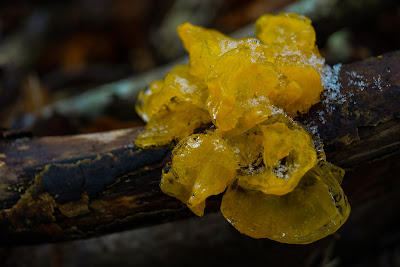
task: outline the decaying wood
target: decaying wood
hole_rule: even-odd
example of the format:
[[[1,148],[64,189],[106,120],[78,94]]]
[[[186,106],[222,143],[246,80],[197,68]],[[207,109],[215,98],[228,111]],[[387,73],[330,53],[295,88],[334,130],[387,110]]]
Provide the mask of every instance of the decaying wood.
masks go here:
[[[161,223],[192,215],[187,208],[178,201],[162,193],[159,188],[161,170],[170,159],[170,150],[137,150],[132,143],[141,128],[73,136],[33,138],[5,133],[0,141],[0,244],[23,244],[58,241],[89,237],[132,228]],[[339,74],[340,91],[344,99],[341,104],[322,102],[311,109],[309,113],[299,118],[303,125],[317,133],[324,142],[328,160],[346,169],[347,173],[343,186],[356,215],[360,214],[361,207],[371,199],[382,196],[395,198],[391,201],[399,200],[399,182],[394,171],[400,157],[400,51],[382,56],[343,66]],[[216,196],[207,202],[208,210],[218,210],[220,197]]]

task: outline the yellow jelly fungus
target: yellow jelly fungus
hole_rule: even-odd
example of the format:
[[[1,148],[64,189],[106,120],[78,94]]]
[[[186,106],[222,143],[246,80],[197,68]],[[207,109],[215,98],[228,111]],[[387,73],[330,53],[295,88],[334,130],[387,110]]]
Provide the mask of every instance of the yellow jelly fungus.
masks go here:
[[[238,163],[241,168],[246,168],[249,166],[259,166],[263,159],[263,137],[262,133],[257,126],[244,133],[232,135],[232,134],[224,134],[217,130],[216,133],[222,135],[228,144],[234,152]]]
[[[163,146],[168,146],[177,141],[192,134],[195,130],[200,128],[204,125],[210,123],[210,118],[207,112],[204,110],[192,107],[190,108],[183,104],[169,105],[174,108],[174,112],[167,113],[163,116],[155,120],[150,121],[145,128],[146,130],[139,135],[135,141],[135,146],[143,148],[149,148]]]
[[[263,43],[276,49],[283,50],[294,51],[299,50],[306,54],[314,52],[315,47],[316,35],[313,27],[312,27],[310,19],[300,15],[291,13],[281,13],[281,15],[277,16],[266,14],[260,17],[255,24],[256,30],[256,35]]]
[[[281,92],[277,90],[277,95],[273,97],[275,105],[281,107],[285,110],[287,110],[287,114],[294,117],[300,113],[306,113],[310,107],[320,101],[320,95],[323,89],[320,75],[317,70],[320,66],[316,62],[317,66],[311,66],[304,63],[299,56],[288,56],[286,57],[280,57],[276,58],[276,67],[286,79],[285,84],[281,86]]]
[[[254,173],[248,171],[243,175],[238,176],[239,185],[244,188],[249,189],[258,190],[266,194],[284,195],[292,191],[296,187],[303,175],[313,167],[317,162],[317,155],[310,135],[302,128],[296,125],[289,119],[283,116],[276,116],[263,123],[258,126],[263,134],[263,158],[265,166]]]
[[[214,66],[219,56],[223,54],[233,44],[237,42],[233,39],[228,37],[217,31],[197,26],[191,25],[189,22],[177,27],[178,34],[182,41],[185,48],[189,53],[190,67],[190,72],[191,74],[204,80],[207,76],[209,72]]]
[[[187,65],[178,65],[173,68],[171,72],[166,75],[164,80],[159,80],[152,83],[147,89],[139,94],[138,101],[138,105],[136,105],[136,109],[139,115],[146,118],[146,121],[150,121],[154,118],[157,119],[168,113],[173,109],[173,105],[177,104],[182,105],[186,105],[203,109],[208,94],[206,85],[200,80],[194,77],[189,74],[189,69]]]
[[[217,66],[210,73],[207,84],[209,91],[207,102],[207,108],[213,119],[214,124],[223,131],[228,131],[238,127],[242,128],[238,133],[244,132],[265,120],[271,115],[272,107],[269,98],[270,93],[279,82],[279,73],[272,64],[253,55],[253,51],[247,47],[234,49],[226,53],[219,58]],[[237,123],[241,120],[241,123]]]
[[[141,91],[139,94],[136,105],[135,106],[136,111],[141,118],[146,122],[149,122],[151,117],[156,113],[152,110],[155,109],[158,111],[160,109],[160,105],[153,107],[152,108],[155,96],[163,89],[164,81],[165,80],[156,80],[151,83],[146,89]]]
[[[291,118],[308,111],[312,105],[319,102],[323,88],[320,75],[324,67],[315,42],[315,33],[308,18],[291,13],[282,13],[276,16],[266,14],[256,21],[256,35],[260,39],[250,38],[235,40],[218,32],[186,23],[178,27],[178,33],[189,56],[189,65],[176,66],[163,80],[155,81],[139,95],[136,110],[147,123],[145,130],[136,138],[135,145],[140,148],[152,148],[176,145],[172,152],[172,161],[163,171],[160,187],[165,193],[182,201],[198,216],[203,216],[208,196],[224,193],[221,209],[224,216],[238,231],[255,238],[267,238],[286,243],[305,244],[315,241],[335,232],[347,219],[350,209],[340,184],[344,174],[343,170],[326,162],[324,152],[315,148],[311,136]]]
[[[299,184],[292,192],[282,196],[272,195],[253,190],[246,190],[237,185],[232,185],[224,195],[221,206],[221,210],[226,219],[240,232],[255,238],[267,238],[284,243],[299,244],[307,244],[313,242],[337,231],[340,227],[347,219],[350,213],[350,208],[345,195],[338,181],[343,177],[336,177],[341,175],[336,166],[332,171],[328,163],[324,167],[316,166],[308,172],[304,176]]]
[[[163,170],[163,173],[160,185],[161,188],[164,193],[169,195],[178,199],[182,202],[186,204],[191,211],[198,216],[203,216],[205,207],[206,207],[205,200],[197,205],[195,206],[187,204],[191,195],[191,191],[192,191],[190,186],[186,186],[180,183],[179,182],[173,172]]]
[[[198,128],[211,122],[209,115],[204,107],[207,96],[207,86],[201,81],[189,74],[188,66],[184,65],[177,65],[171,72],[166,75],[165,80],[153,82],[148,88],[139,95],[136,110],[145,121],[149,122],[146,126],[146,131],[138,136],[135,144],[140,147],[148,147],[164,145],[169,145],[172,141],[176,141],[191,134]]]
[[[182,200],[192,209],[196,209],[198,205],[202,205],[207,197],[222,193],[226,188],[235,178],[238,165],[233,152],[226,142],[213,133],[207,134],[196,134],[181,140],[173,150],[171,167],[167,173],[163,175],[161,182],[161,189],[168,194],[178,194],[177,198]],[[178,184],[187,189],[176,193],[175,187]],[[204,207],[197,213],[203,214]]]

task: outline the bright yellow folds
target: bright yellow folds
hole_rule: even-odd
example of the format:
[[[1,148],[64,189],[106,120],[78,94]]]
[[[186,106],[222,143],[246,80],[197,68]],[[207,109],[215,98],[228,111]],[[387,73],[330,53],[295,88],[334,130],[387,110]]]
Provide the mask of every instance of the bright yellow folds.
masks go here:
[[[340,172],[334,171],[338,168],[328,164],[322,167],[316,166],[308,172],[304,176],[299,184],[292,192],[282,196],[272,195],[253,190],[245,190],[237,185],[232,185],[224,195],[221,206],[221,210],[226,219],[240,232],[255,238],[267,238],[284,243],[297,244],[307,244],[313,242],[337,231],[340,227],[347,219],[350,213],[350,208],[345,195],[338,181],[342,178]]]
[[[320,101],[320,95],[323,89],[320,73],[324,67],[315,42],[315,33],[309,19],[295,14],[283,13],[279,15],[264,15],[256,21],[256,38],[247,38],[236,40],[216,31],[186,23],[178,27],[178,33],[189,56],[189,65],[177,66],[161,80],[155,81],[139,95],[136,110],[147,123],[145,130],[136,138],[135,145],[139,148],[175,147],[172,153],[172,161],[163,171],[161,182],[161,191],[182,201],[198,216],[203,216],[208,196],[224,193],[221,210],[226,219],[240,232],[255,238],[268,238],[284,243],[305,244],[315,241],[335,232],[346,220],[350,212],[350,208],[340,184],[345,171],[324,161],[323,151],[317,153],[311,136],[292,118],[308,111],[310,107]]]
[[[164,172],[161,182],[161,188],[164,192],[173,196],[185,203],[198,215],[203,215],[205,198],[222,193],[228,185],[232,183],[235,178],[238,165],[233,152],[228,146],[225,141],[214,134],[209,133],[207,134],[196,134],[181,140],[177,145],[173,151],[172,158],[172,164],[168,172]]]

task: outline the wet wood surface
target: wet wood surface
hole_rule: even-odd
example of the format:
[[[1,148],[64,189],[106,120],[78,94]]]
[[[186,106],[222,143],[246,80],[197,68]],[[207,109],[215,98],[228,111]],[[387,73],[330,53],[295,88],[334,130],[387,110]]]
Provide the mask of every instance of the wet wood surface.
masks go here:
[[[71,136],[32,138],[20,133],[1,132],[0,147],[0,244],[26,244],[61,241],[102,235],[108,233],[171,221],[193,215],[188,209],[178,201],[162,193],[159,188],[161,170],[170,159],[170,150],[137,150],[132,143],[142,128],[133,128],[101,133]],[[324,142],[328,161],[343,167],[346,171],[343,187],[354,210],[344,232],[359,226],[362,217],[371,215],[363,208],[370,203],[377,203],[376,209],[385,203],[378,200],[385,198],[394,203],[399,203],[400,184],[397,170],[400,160],[400,51],[342,66],[339,72],[340,102],[324,101],[314,106],[309,112],[297,119],[307,128],[315,132]],[[218,210],[220,197],[216,196],[207,201],[207,212]],[[389,216],[397,211],[389,208],[387,218],[391,222],[398,218]]]

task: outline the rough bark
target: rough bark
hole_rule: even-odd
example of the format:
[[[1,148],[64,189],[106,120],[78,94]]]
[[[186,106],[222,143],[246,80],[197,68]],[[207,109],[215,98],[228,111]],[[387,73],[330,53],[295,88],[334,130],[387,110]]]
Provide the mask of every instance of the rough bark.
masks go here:
[[[0,244],[23,244],[59,241],[90,237],[137,227],[161,223],[192,215],[187,208],[178,201],[162,193],[158,186],[162,167],[170,160],[170,150],[137,150],[132,143],[141,128],[102,133],[72,136],[32,138],[3,132],[0,142]],[[298,119],[307,128],[312,129],[324,142],[328,161],[347,169],[343,187],[356,214],[349,219],[357,224],[357,219],[362,217],[361,207],[382,196],[393,201],[399,200],[399,182],[395,170],[400,158],[400,51],[344,66],[339,71],[340,92],[343,100],[341,104],[324,101],[312,108],[308,113]],[[208,210],[218,210],[220,196],[207,201]]]

